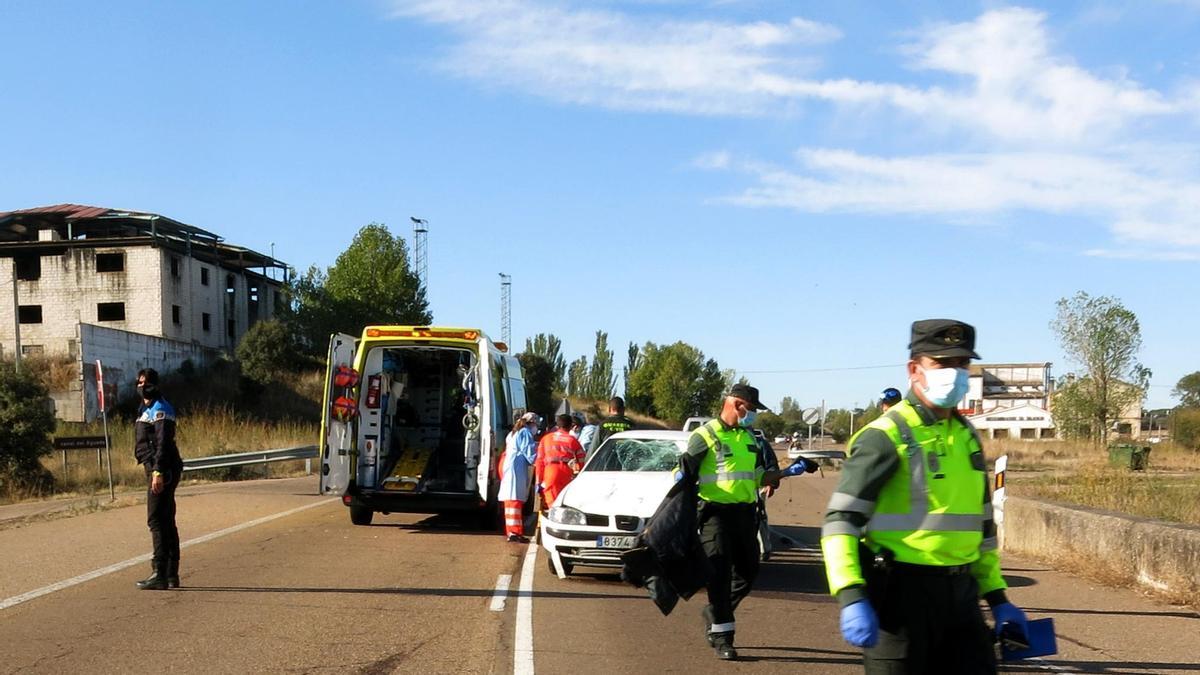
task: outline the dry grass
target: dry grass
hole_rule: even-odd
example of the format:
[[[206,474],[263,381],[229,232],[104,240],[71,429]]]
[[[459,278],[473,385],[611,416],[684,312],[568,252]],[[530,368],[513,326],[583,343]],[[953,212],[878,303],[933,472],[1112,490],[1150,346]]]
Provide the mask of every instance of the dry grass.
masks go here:
[[[602,419],[608,415],[608,400],[596,401],[573,397],[568,397],[572,410],[577,411],[591,412]],[[640,428],[668,430],[677,428],[661,420],[626,409],[626,416],[633,420]]]
[[[50,392],[64,392],[69,390],[72,385],[80,380],[80,375],[76,358],[65,354],[51,354],[47,355],[35,355],[27,356],[22,359],[22,367],[33,373]]]
[[[1200,501],[1195,498],[1200,492],[1200,454],[1166,443],[1152,445],[1148,471],[1131,471],[1128,467],[1110,466],[1107,449],[1087,443],[1061,441],[1039,442],[1000,440],[986,443],[990,461],[1004,454],[1010,458],[1008,486],[1014,495],[1040,498],[1170,522],[1200,524]]]
[[[177,429],[177,442],[184,457],[200,457],[316,444],[319,433],[319,423],[294,421],[267,422],[239,415],[227,407],[181,414]],[[43,465],[54,473],[59,493],[93,494],[108,489],[107,466],[97,461],[96,451],[67,451],[67,466],[64,472],[61,452],[56,452],[43,460]],[[110,419],[109,426],[114,482],[117,486],[140,487],[145,483],[144,469],[136,464],[133,454],[134,436],[132,422]],[[102,423],[97,422],[85,425],[73,425],[69,432],[59,431],[64,435],[103,435]],[[293,471],[304,464],[287,462],[271,467],[270,472],[277,474]],[[241,472],[228,470],[212,470],[222,476]]]

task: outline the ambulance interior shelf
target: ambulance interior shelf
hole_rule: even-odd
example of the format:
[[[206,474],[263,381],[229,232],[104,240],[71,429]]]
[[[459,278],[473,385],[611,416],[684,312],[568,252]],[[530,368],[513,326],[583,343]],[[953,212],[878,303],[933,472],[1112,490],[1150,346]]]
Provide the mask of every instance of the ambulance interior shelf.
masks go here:
[[[363,488],[410,492],[433,491],[465,491],[475,489],[466,458],[468,430],[464,428],[464,373],[471,372],[476,358],[469,350],[437,347],[377,347],[368,355],[365,366],[361,452],[359,456],[358,481]]]

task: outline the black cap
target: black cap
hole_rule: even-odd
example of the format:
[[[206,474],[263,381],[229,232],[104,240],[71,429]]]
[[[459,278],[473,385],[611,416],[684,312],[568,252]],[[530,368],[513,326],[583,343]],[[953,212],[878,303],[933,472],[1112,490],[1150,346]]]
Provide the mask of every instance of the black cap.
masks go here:
[[[732,386],[727,395],[738,398],[748,403],[753,410],[769,410],[759,399],[759,390],[756,388],[747,384],[738,383]]]
[[[946,319],[929,319],[913,322],[909,347],[911,356],[925,355],[935,358],[966,356],[976,360],[981,357],[974,351],[975,343],[975,328],[961,321]]]

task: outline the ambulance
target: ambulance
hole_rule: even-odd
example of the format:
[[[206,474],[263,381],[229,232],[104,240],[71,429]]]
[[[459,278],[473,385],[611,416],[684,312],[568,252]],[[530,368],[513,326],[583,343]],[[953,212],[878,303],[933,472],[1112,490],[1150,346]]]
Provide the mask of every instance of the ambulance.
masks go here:
[[[360,337],[334,333],[329,344],[320,444],[319,493],[342,498],[355,525],[369,525],[375,513],[422,513],[477,512],[490,527],[497,523],[498,462],[511,421],[526,409],[525,388],[519,361],[508,353],[505,344],[493,342],[480,329],[424,326],[367,326]]]

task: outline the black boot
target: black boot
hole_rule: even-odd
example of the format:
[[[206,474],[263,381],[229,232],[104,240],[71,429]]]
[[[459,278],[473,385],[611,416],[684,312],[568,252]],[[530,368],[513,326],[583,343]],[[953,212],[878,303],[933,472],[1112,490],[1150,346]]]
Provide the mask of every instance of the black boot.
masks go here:
[[[713,635],[713,640],[716,656],[722,660],[737,660],[738,654],[733,645],[733,633],[721,633]]]
[[[153,566],[153,572],[151,576],[143,580],[136,582],[136,586],[142,590],[167,590],[168,584],[164,568],[164,563],[159,561],[154,561]]]
[[[710,647],[716,647],[715,636],[711,631],[713,620],[711,605],[707,605],[702,608],[702,616],[704,624],[704,632]]]
[[[167,560],[166,567],[166,573],[167,583],[169,588],[180,588],[179,569],[179,558],[171,558]]]

